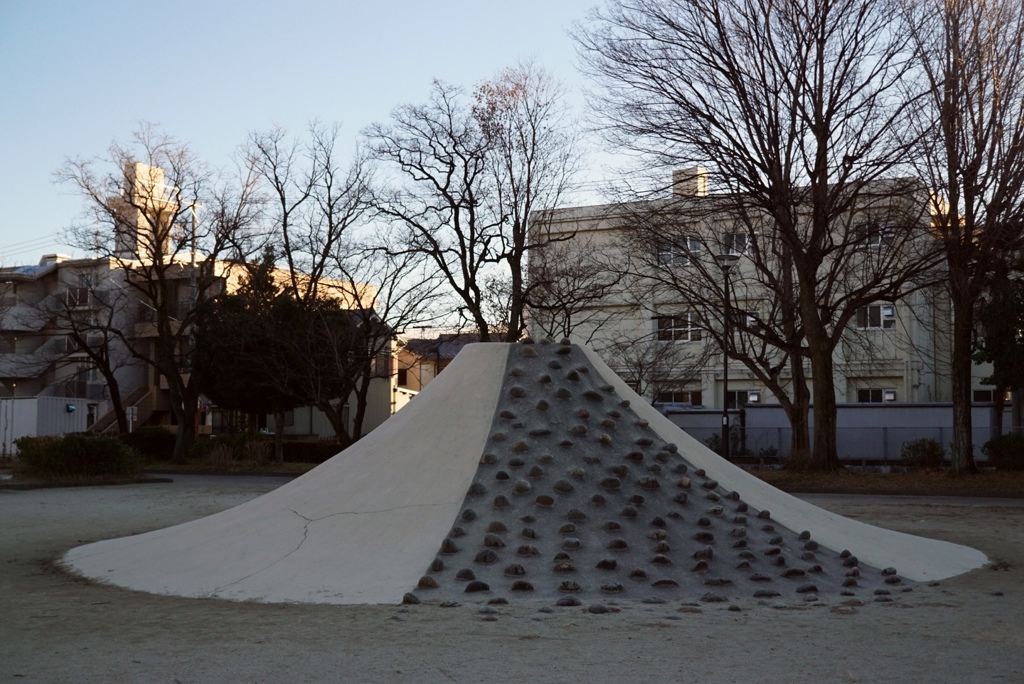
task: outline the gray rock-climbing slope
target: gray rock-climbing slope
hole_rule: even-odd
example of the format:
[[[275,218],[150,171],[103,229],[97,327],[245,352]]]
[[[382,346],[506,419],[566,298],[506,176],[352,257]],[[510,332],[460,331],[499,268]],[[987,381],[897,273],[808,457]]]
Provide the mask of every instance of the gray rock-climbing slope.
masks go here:
[[[262,497],[221,513],[163,530],[86,545],[69,551],[62,561],[72,571],[123,587],[163,594],[273,602],[396,603],[400,601],[537,600],[568,605],[603,597],[643,600],[791,597],[898,590],[912,581],[941,579],[981,566],[988,559],[974,549],[885,530],[837,516],[785,494],[729,464],[693,440],[638,397],[590,351],[569,343],[470,344],[424,392],[369,436],[306,475]]]
[[[825,549],[812,535],[812,529],[790,530],[773,520],[768,510],[755,508],[682,455],[677,445],[662,439],[598,371],[581,348],[568,344],[518,344],[511,354],[489,439],[464,505],[414,592],[420,600],[476,593],[508,597],[562,598],[563,604],[604,595],[634,598],[766,597],[824,593],[843,594],[897,587],[905,582],[893,568],[867,568],[852,551]]]

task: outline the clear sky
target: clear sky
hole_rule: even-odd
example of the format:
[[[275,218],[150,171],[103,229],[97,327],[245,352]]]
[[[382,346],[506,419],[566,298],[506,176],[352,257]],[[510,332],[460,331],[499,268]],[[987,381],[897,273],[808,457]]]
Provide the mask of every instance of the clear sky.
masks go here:
[[[179,0],[161,3],[135,0],[0,0],[0,265],[35,263],[41,254],[55,251],[76,254],[57,237],[81,213],[81,200],[67,187],[54,183],[54,173],[65,158],[101,155],[113,140],[128,140],[140,120],[159,124],[162,130],[189,144],[211,166],[224,166],[249,132],[279,124],[298,134],[314,119],[342,124],[342,137],[354,141],[362,127],[386,119],[395,105],[424,101],[434,77],[469,87],[519,60],[532,58],[573,90],[572,103],[585,115],[574,45],[566,30],[582,19],[597,0]]]

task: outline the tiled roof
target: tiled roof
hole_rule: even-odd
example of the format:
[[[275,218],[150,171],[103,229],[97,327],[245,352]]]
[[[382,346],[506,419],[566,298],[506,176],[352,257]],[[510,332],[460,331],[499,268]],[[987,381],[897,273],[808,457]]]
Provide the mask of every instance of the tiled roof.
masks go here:
[[[431,339],[423,338],[413,338],[405,341],[405,348],[411,352],[423,357],[451,360],[465,345],[480,342],[478,333],[463,333],[457,334],[440,335],[436,338]]]

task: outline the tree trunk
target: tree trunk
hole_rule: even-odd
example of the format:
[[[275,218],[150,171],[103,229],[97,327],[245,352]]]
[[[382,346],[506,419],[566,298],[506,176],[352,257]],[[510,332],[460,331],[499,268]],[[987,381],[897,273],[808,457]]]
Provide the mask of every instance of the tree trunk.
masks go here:
[[[129,433],[129,426],[125,407],[122,400],[118,383],[113,373],[109,373],[104,369],[101,368],[101,372],[107,384],[109,390],[113,410],[115,414],[119,433],[124,434]]]
[[[1015,433],[1019,430],[1022,424],[1021,416],[1022,412],[1022,405],[1024,405],[1024,401],[1022,401],[1022,390],[1018,389],[1011,390],[1011,428]]]
[[[810,394],[803,365],[803,357],[794,355],[791,362],[792,380],[792,413],[789,417],[792,431],[790,446],[790,454],[798,456],[809,454],[810,450],[810,429],[809,424],[810,402]]]
[[[807,465],[808,470],[832,472],[841,470],[837,448],[837,410],[831,349],[819,347],[816,351],[811,344],[812,350],[811,360],[814,395],[813,409],[814,425],[813,447]]]
[[[834,347],[819,316],[813,281],[800,283],[800,307],[805,329],[805,335],[811,365],[813,392],[813,415],[814,421],[813,446],[806,464],[808,470],[827,472],[837,471],[841,469],[838,457],[836,440],[837,436],[835,387],[833,374],[834,370],[832,355]]]
[[[953,416],[953,433],[951,451],[950,474],[963,474],[977,472],[973,454],[973,427],[971,410],[972,398],[972,353],[973,307],[971,302],[963,301],[952,292],[953,320],[953,331],[951,363]]]
[[[997,385],[994,390],[994,404],[993,409],[994,413],[992,422],[995,429],[995,433],[994,437],[1003,435],[1004,423],[1003,417],[1005,406],[1005,398],[1006,388]]]
[[[275,437],[274,441],[275,455],[275,462],[280,465],[284,463],[283,446],[283,442],[284,432],[283,428],[284,424],[284,411],[276,408],[273,413],[275,424]]]
[[[350,446],[352,442],[349,431],[343,420],[343,413],[341,409],[342,404],[336,406],[328,401],[317,404],[317,407],[324,413],[335,432],[336,441],[344,448]]]
[[[524,329],[524,287],[521,260],[517,259],[509,259],[511,270],[511,290],[508,326],[506,337],[506,342],[514,342],[519,339]]]
[[[367,410],[369,390],[373,380],[372,374],[368,373],[364,373],[355,391],[356,401],[356,411],[353,420],[353,424],[351,436],[353,442],[358,441],[362,436],[362,427]]]
[[[178,424],[173,461],[179,464],[187,462],[188,454],[195,441],[196,427],[195,423],[198,412],[197,405],[198,396],[194,386],[190,384],[186,385],[180,374],[175,370],[174,375],[169,377],[165,372],[169,390],[171,408]]]
[[[189,412],[184,406],[180,406],[180,411],[176,408],[174,411],[178,423],[175,442],[173,461],[178,464],[183,464],[187,462],[187,458],[190,450],[195,441],[195,426],[194,422],[196,413],[194,409]],[[180,405],[176,402],[172,402],[172,405]]]

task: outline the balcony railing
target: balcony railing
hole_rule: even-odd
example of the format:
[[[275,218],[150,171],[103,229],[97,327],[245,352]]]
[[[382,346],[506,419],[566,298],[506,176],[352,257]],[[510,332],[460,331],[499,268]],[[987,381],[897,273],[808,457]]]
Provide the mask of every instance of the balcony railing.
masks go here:
[[[140,302],[138,308],[136,322],[141,323],[156,323],[158,315],[157,309],[148,303]],[[172,319],[180,321],[187,316],[190,311],[189,303],[181,302],[175,302],[166,304],[166,309],[168,316]]]

